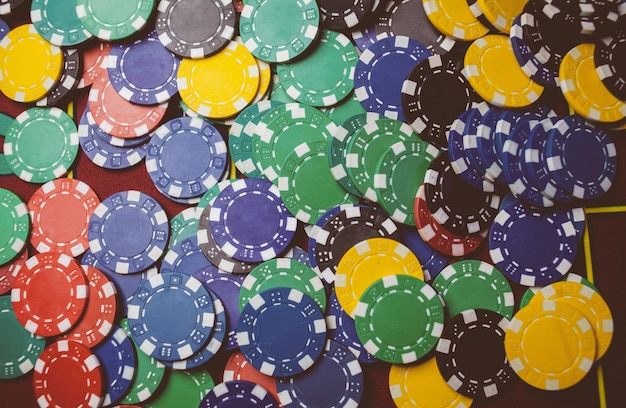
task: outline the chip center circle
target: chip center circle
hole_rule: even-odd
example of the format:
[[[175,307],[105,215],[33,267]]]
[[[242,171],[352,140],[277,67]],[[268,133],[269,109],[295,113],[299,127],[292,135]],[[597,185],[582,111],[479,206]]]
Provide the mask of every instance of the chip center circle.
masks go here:
[[[400,349],[415,346],[427,331],[428,316],[424,307],[419,301],[415,294],[397,291],[394,291],[378,299],[372,310],[370,323],[373,330],[382,343],[389,346]]]
[[[184,43],[198,44],[211,38],[216,34],[215,29],[220,29],[222,25],[220,11],[216,6],[214,1],[198,0],[192,0],[190,1],[179,1],[174,3],[169,14],[169,22],[168,26],[171,30],[171,35]],[[193,26],[193,30],[189,29]]]
[[[271,304],[266,308],[264,313],[260,314],[254,326],[254,333],[255,341],[259,346],[263,353],[277,360],[290,360],[301,355],[306,348],[310,336],[307,318],[297,309],[293,305],[287,304]],[[284,339],[286,338],[292,339],[292,341],[276,341],[276,339]],[[301,340],[305,340],[304,344]]]
[[[116,208],[108,214],[105,226],[102,232],[103,240],[107,246],[116,256],[127,257],[134,257],[150,246],[153,236],[153,227],[149,216],[137,207],[124,206]]]
[[[295,4],[294,0],[269,0],[261,2],[260,6],[256,8],[253,17],[254,31],[257,37],[265,44],[271,47],[285,47],[297,39],[303,27],[307,27],[308,23],[302,16],[302,14],[291,10],[295,8],[300,8],[302,4]],[[289,15],[290,21],[281,21],[280,25],[275,23],[277,16],[284,16]]]
[[[196,133],[179,132],[175,136],[166,140],[161,147],[161,155],[160,159],[164,172],[174,180],[183,181],[189,181],[196,180],[204,176],[207,171],[207,166],[215,155],[204,139]]]
[[[277,206],[278,202],[268,199],[264,194],[248,194],[235,197],[231,202],[227,208],[226,217],[234,220],[234,222],[225,222],[228,230],[233,239],[242,243],[257,246],[262,245],[275,239],[282,218]]]
[[[69,243],[78,238],[86,231],[87,227],[86,221],[91,216],[84,204],[72,194],[57,194],[42,203],[39,215],[39,220],[41,224],[41,228],[45,231],[46,238],[55,243]],[[63,217],[59,216],[59,211],[73,215],[70,217]]]
[[[173,289],[168,287],[168,290],[162,290],[155,293],[147,300],[143,308],[143,321],[150,336],[162,342],[175,344],[181,341],[187,339],[194,330],[196,326],[196,317],[199,313],[198,306],[194,300],[186,291],[179,289]]]

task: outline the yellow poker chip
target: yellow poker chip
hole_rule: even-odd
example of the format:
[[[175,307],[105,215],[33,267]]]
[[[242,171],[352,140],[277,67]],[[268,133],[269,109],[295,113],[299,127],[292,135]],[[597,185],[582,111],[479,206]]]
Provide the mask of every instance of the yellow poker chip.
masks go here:
[[[417,258],[408,247],[392,239],[386,238],[372,238],[361,241],[348,250],[340,260],[336,270],[335,279],[335,289],[337,298],[344,311],[352,317],[361,296],[370,285],[383,278],[392,275],[409,275],[422,280],[424,279],[424,274],[421,266]]]
[[[618,122],[626,117],[626,102],[619,100],[608,90],[597,73],[594,61],[595,44],[583,43],[573,48],[564,56],[559,69],[559,81],[563,95],[575,112],[584,117],[591,120],[605,122]]]
[[[207,58],[197,60],[183,59],[179,68],[177,80],[180,96],[187,106],[199,114],[209,118],[219,119],[234,116],[246,107],[257,95],[259,88],[259,68],[253,55],[241,44],[231,41],[228,46],[219,52]]]
[[[468,4],[467,0],[422,0],[425,11],[429,20],[441,33],[459,40],[468,41],[474,40],[487,34],[489,30],[474,16]]]
[[[564,300],[556,299],[530,303],[515,314],[505,334],[505,349],[510,365],[520,378],[530,385],[543,390],[561,390],[571,387],[583,379],[593,366],[596,353],[596,340],[591,324],[581,312]]]
[[[61,75],[63,67],[63,55],[60,48],[47,42],[36,30],[33,24],[26,24],[17,27],[9,32],[0,42],[0,91],[13,100],[20,102],[33,102],[41,99],[55,86]]]
[[[434,357],[423,363],[415,365],[392,365],[389,374],[389,387],[391,396],[398,408],[442,408],[446,407],[451,408],[468,408],[472,405],[473,401],[470,397],[465,396],[452,389],[443,378],[437,366],[436,358]]]
[[[522,13],[524,7],[528,0],[478,0],[477,2],[483,15],[492,26],[503,33],[509,34],[512,25],[515,18]]]
[[[469,47],[465,55],[463,73],[471,85],[482,98],[498,107],[513,108],[526,107],[537,101],[543,92],[544,88],[532,80],[524,73],[516,59],[509,37],[502,35],[492,34],[476,40]]]
[[[609,307],[600,294],[590,287],[578,282],[572,282],[560,281],[549,285],[541,289],[531,300],[531,302],[540,302],[544,300],[551,300],[558,299],[566,302],[580,311],[587,320],[591,323],[596,339],[596,360],[599,360],[607,351],[612,339],[614,330],[614,324],[612,314]]]

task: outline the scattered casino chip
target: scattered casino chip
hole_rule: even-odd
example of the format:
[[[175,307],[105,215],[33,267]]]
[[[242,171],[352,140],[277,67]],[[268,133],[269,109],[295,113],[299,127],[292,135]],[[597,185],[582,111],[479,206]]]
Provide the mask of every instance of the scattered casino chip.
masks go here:
[[[155,0],[112,0],[102,3],[92,0],[76,0],[76,14],[84,28],[96,37],[102,40],[108,41],[112,41],[124,39],[140,31],[147,23],[153,10]]]
[[[15,194],[11,191],[0,187],[0,227],[3,232],[0,239],[0,265],[4,265],[13,259],[25,248],[30,230],[30,223],[28,209],[25,203]]]
[[[30,16],[32,23],[39,34],[52,44],[65,47],[81,44],[93,37],[92,34],[83,26],[76,13],[76,0],[33,0],[31,5]]]

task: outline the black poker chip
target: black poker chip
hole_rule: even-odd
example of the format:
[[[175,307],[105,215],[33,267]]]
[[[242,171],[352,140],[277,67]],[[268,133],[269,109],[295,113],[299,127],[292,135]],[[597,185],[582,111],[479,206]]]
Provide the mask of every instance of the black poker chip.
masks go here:
[[[63,48],[62,51],[64,59],[64,66],[59,81],[48,93],[45,97],[36,102],[36,106],[55,106],[62,102],[73,90],[77,88],[79,82],[82,74],[82,61],[81,54],[77,49],[67,48]]]
[[[626,14],[619,19],[622,29],[615,32],[613,36],[603,38],[602,40],[597,42],[594,52],[594,59],[596,66],[596,71],[609,91],[620,100],[626,100]]]
[[[497,396],[509,388],[512,383],[512,370],[507,359],[504,344],[505,331],[509,325],[508,319],[496,312],[484,309],[469,309],[453,317],[445,324],[443,332],[436,347],[436,360],[438,368],[444,379],[451,387],[461,394],[476,399],[483,399]]]
[[[375,0],[317,0],[318,7],[323,18],[322,23],[324,26],[332,30],[342,31],[347,29],[351,29],[359,26],[362,22],[366,21],[373,11]]]

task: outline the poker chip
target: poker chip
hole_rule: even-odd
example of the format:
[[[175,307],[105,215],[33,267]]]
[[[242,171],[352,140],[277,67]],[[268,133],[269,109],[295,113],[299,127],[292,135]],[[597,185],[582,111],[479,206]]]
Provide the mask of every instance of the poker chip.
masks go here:
[[[24,249],[30,230],[30,223],[27,206],[18,196],[11,191],[6,189],[0,188],[0,228],[3,232],[0,236],[0,265],[4,265],[13,259]]]
[[[537,101],[543,92],[544,88],[529,78],[522,70],[515,57],[509,37],[502,35],[488,35],[474,41],[465,54],[463,74],[474,89],[481,97],[495,106],[513,108],[526,107]]]
[[[277,402],[267,390],[260,385],[248,381],[240,380],[233,380],[224,382],[216,385],[208,392],[199,405],[199,408],[211,408],[213,407],[222,408],[235,405],[242,407],[260,407],[273,408],[279,406]]]
[[[246,107],[257,95],[259,87],[259,69],[255,59],[245,46],[231,40],[228,45],[217,53],[200,60],[183,59],[179,67],[177,81],[179,92],[182,99],[191,109],[203,116],[218,119],[234,116]],[[207,76],[214,79],[211,81],[206,81]]]
[[[489,254],[496,267],[511,280],[525,286],[543,286],[561,279],[570,269],[574,261],[578,245],[575,227],[564,210],[542,211],[534,209],[523,203],[516,203],[500,210],[490,229],[489,236]]]
[[[444,306],[442,300],[432,287],[414,276],[400,275],[390,275],[375,282],[364,291],[360,298],[354,314],[357,333],[366,350],[378,359],[394,364],[408,364],[414,362],[427,355],[435,346],[444,329]],[[414,328],[409,332],[405,331],[408,326]]]
[[[178,371],[171,371],[157,396],[149,401],[145,406],[148,408],[163,408],[175,406],[198,406],[204,397],[214,386],[214,382],[209,372],[203,370],[194,372]]]
[[[163,380],[165,372],[165,366],[161,363],[143,352],[139,347],[132,337],[130,332],[128,319],[124,318],[120,320],[120,326],[124,332],[131,340],[135,349],[136,360],[135,375],[132,384],[124,397],[118,402],[121,404],[137,404],[148,400],[155,392],[159,387]]]
[[[351,247],[341,258],[336,269],[334,285],[337,298],[343,309],[348,315],[353,316],[363,293],[373,284],[379,280],[394,275],[407,275],[423,280],[424,274],[417,258],[406,246],[394,240],[387,238],[371,238],[362,241]]]
[[[343,31],[358,26],[369,17],[372,12],[376,0],[350,0],[344,3],[340,4],[331,0],[320,0],[318,5],[322,20],[322,25],[332,30],[339,31]]]
[[[253,157],[257,166],[268,180],[276,183],[286,160],[294,151],[296,147],[306,142],[311,143],[329,141],[337,129],[337,125],[330,120],[327,116],[315,108],[301,103],[287,103],[276,107],[264,115],[256,125],[253,137]]]
[[[46,342],[44,338],[31,333],[25,329],[17,319],[14,312],[10,296],[0,296],[0,327],[2,330],[2,342],[3,346],[0,350],[0,379],[5,380],[19,377],[31,371],[44,348]]]
[[[591,44],[579,44],[571,50],[564,56],[559,69],[559,79],[562,92],[569,105],[580,115],[591,120],[605,122],[618,122],[626,117],[626,102],[615,97],[604,84],[595,67],[595,46]]]
[[[401,224],[398,225],[400,234],[400,242],[407,246],[416,256],[422,268],[424,275],[424,280],[429,281],[435,278],[444,268],[449,263],[449,258],[436,250],[423,240],[415,226]]]
[[[90,86],[97,80],[101,73],[107,69],[107,57],[109,54],[112,47],[112,44],[108,42],[102,42],[98,41],[92,46],[85,49],[82,53],[83,70],[77,88],[80,89]]]
[[[313,223],[328,210],[337,205],[355,203],[357,198],[348,193],[336,182],[332,174],[328,160],[328,140],[315,142],[306,142],[296,146],[293,152],[285,158],[277,183],[281,198],[289,212],[300,221],[307,223]]]
[[[300,262],[287,258],[276,258],[262,263],[256,267],[248,274],[243,282],[239,295],[239,308],[241,312],[244,308],[255,295],[269,289],[278,288],[287,288],[296,289],[307,295],[315,301],[322,312],[326,311],[326,293],[325,288],[321,280],[312,269]]]
[[[84,272],[89,286],[89,296],[84,311],[77,324],[73,327],[69,331],[58,338],[78,342],[90,348],[99,344],[112,332],[117,310],[117,290],[114,283],[102,272],[95,267],[87,266],[81,266]]]
[[[0,41],[3,39],[10,30],[10,28],[9,26],[4,20],[0,19]]]
[[[106,383],[104,389],[103,405],[109,406],[121,399],[129,389],[134,378],[136,361],[135,350],[132,342],[123,329],[117,326],[111,326],[111,334],[101,343],[94,348],[93,352],[100,362]]]
[[[397,240],[399,235],[398,228],[391,218],[371,208],[355,206],[343,209],[329,219],[318,232],[315,238],[315,257],[319,272],[326,282],[330,283],[334,282],[337,267],[344,254],[357,243],[370,238],[382,237]]]
[[[34,255],[27,260],[25,267],[21,268],[15,278],[11,295],[14,310],[17,318],[24,328],[30,332],[42,336],[55,336],[68,331],[78,322],[85,309],[89,292],[89,287],[84,273],[79,264],[67,255],[53,252]]]
[[[486,230],[479,234],[463,235],[456,234],[446,230],[434,217],[430,211],[428,203],[426,200],[424,183],[418,189],[414,204],[414,211],[417,229],[422,239],[435,249],[446,255],[458,257],[466,255],[476,250],[482,244],[487,234]]]
[[[111,49],[108,58],[107,67],[108,75],[112,85],[123,98],[131,102],[143,105],[154,105],[166,102],[178,92],[176,81],[180,59],[167,50],[160,42],[154,30],[148,36],[126,45],[122,44],[116,45]]]
[[[368,113],[360,103],[354,92],[351,92],[348,97],[333,106],[324,108],[320,108],[334,123],[345,123],[350,118],[355,116],[355,115]]]
[[[594,61],[596,68],[596,72],[607,89],[620,100],[626,100],[626,71],[622,63],[620,63],[619,55],[623,55],[626,42],[626,33],[622,28],[616,35],[605,37],[600,41],[596,43],[594,50]]]
[[[495,312],[508,319],[512,318],[514,306],[514,294],[505,276],[494,266],[480,260],[463,260],[451,264],[442,270],[432,283],[433,288],[440,293],[444,301],[448,315],[453,317],[467,310],[476,309],[483,309]]]
[[[463,59],[453,54],[441,56],[435,55],[430,57],[415,66],[405,78],[402,88],[402,107],[406,120],[422,139],[438,147],[447,148],[447,135],[454,120],[463,112],[469,109],[480,99],[461,72],[463,68]]]
[[[414,365],[392,365],[389,374],[389,389],[391,397],[397,406],[444,407],[442,406],[456,407],[471,406],[473,400],[469,397],[462,395],[455,391],[450,387],[442,376],[437,365],[436,359],[433,357],[420,364]]]
[[[592,368],[596,353],[596,339],[590,323],[575,307],[562,300],[556,299],[532,303],[521,309],[515,314],[506,331],[504,342],[506,354],[512,368],[523,381],[536,388],[546,390],[562,390],[577,384]],[[523,341],[525,347],[520,347]]]
[[[273,288],[255,295],[243,309],[237,328],[237,341],[242,353],[252,366],[264,374],[276,377],[290,377],[303,372],[312,366],[322,353],[326,339],[326,326],[323,314],[313,300],[299,290],[286,288]],[[263,324],[275,321],[278,324]]]
[[[124,0],[110,1],[104,5],[92,0],[77,0],[76,5],[76,14],[84,28],[96,37],[106,41],[113,41],[126,38],[140,31],[146,24],[152,13],[154,5],[154,0],[133,0],[129,2]]]
[[[317,3],[303,0],[290,1],[286,0],[277,1],[259,0],[254,0],[246,3],[241,13],[239,24],[240,35],[246,48],[256,57],[267,62],[283,63],[292,60],[307,50],[316,38],[319,32],[320,12]],[[277,19],[281,20],[282,30],[269,30],[265,27],[272,27]]]
[[[0,137],[4,137],[8,131],[14,120],[14,118],[10,116],[0,112]],[[2,153],[0,153],[0,175],[12,175],[13,173],[7,162],[6,156]]]
[[[196,233],[194,235],[184,239],[168,249],[163,258],[161,263],[160,272],[177,273],[183,273],[190,274],[196,271],[204,268],[210,265],[210,263],[203,254],[197,242]]]
[[[9,167],[13,173],[23,180],[32,183],[44,183],[62,176],[67,172],[73,163],[78,152],[78,136],[76,126],[70,117],[64,112],[57,108],[31,108],[21,113],[11,125],[5,137],[3,150]]]
[[[590,288],[594,291],[599,293],[599,290],[590,282],[586,279],[579,275],[575,273],[569,273],[560,281],[567,282],[572,282],[579,283]],[[530,287],[523,293],[519,306],[520,309],[528,305],[536,293],[540,291],[544,287]]]
[[[551,175],[560,187],[575,198],[589,199],[599,197],[609,190],[616,176],[617,155],[616,148],[607,132],[585,125],[575,116],[569,116],[558,121],[550,131],[546,145],[546,154],[545,161]]]
[[[281,199],[279,189],[267,180],[250,178],[234,181],[220,191],[212,205],[209,214],[209,221],[210,231],[217,246],[226,254],[232,258],[250,262],[262,262],[276,257],[288,246],[294,237],[297,226],[297,219],[290,215]]]
[[[323,30],[320,37],[319,43],[306,58],[277,65],[277,74],[281,84],[291,98],[299,102],[313,106],[330,106],[335,105],[345,98],[352,92],[354,85],[352,78],[352,73],[359,57],[355,48],[346,35],[328,30]],[[328,66],[334,68],[320,71],[319,66]]]
[[[434,220],[448,231],[462,235],[475,234],[486,230],[495,217],[500,204],[500,198],[497,194],[480,191],[470,186],[454,172],[447,155],[442,155],[433,161],[426,172],[424,186],[424,196]]]
[[[482,16],[490,25],[494,27],[502,33],[509,34],[514,19],[522,12],[527,0],[503,1],[505,0],[477,0],[480,12],[475,14],[481,14],[476,16],[480,21]],[[477,9],[476,6],[470,8],[474,13]]]
[[[49,345],[41,354],[36,363],[33,378],[33,385],[35,396],[40,404],[51,406],[98,406],[103,400],[103,377],[101,365],[96,355],[88,348],[80,343],[64,340],[60,340]],[[73,386],[68,387],[68,380]]]
[[[46,96],[36,102],[36,106],[51,106],[56,105],[63,101],[68,94],[77,88],[82,70],[82,60],[78,49],[62,48],[64,63],[60,78],[56,85],[50,90]]]
[[[483,118],[491,111],[492,107],[485,102],[478,104],[472,109],[463,132],[462,143],[464,161],[470,171],[465,171],[465,177],[469,176],[469,179],[473,179],[475,174],[479,176],[484,180],[494,183],[496,179],[492,177],[488,171],[487,164],[484,160],[480,150],[483,145],[479,146],[479,132],[483,130]],[[460,151],[456,150],[454,154],[461,156]],[[492,135],[486,135],[489,137]]]
[[[200,196],[217,183],[224,172],[226,165],[227,146],[218,130],[211,124],[198,118],[181,117],[172,119],[159,127],[153,133],[147,148],[146,161],[146,168],[150,177],[157,187],[168,195],[177,198],[188,198]]]
[[[232,3],[213,0],[207,2],[198,0],[177,0],[166,2],[160,2],[157,7],[156,26],[158,37],[162,44],[178,56],[183,57],[197,59],[205,58],[217,52],[229,43],[235,32],[235,10]]]
[[[196,208],[186,208],[174,216],[170,221],[170,239],[168,244],[168,248],[171,248],[181,241],[192,236],[196,237],[198,221],[197,212]]]
[[[441,32],[446,35],[462,41],[471,41],[484,36],[489,31],[473,14],[470,7],[470,3],[457,0],[448,1],[442,0],[422,0],[423,6],[428,18],[434,27]]]
[[[401,146],[403,142],[421,142],[417,136],[407,124],[398,120],[382,118],[371,122],[367,123],[350,138],[344,153],[346,171],[360,195],[376,203],[377,198],[376,181],[375,176],[380,158],[388,151]]]
[[[0,268],[0,296],[10,292],[12,288],[15,277],[21,268],[25,267],[25,263],[28,258],[28,250],[24,248],[19,255],[7,263],[3,264]]]
[[[436,348],[436,362],[443,378],[450,387],[461,394],[477,399],[492,398],[502,393],[513,384],[512,370],[507,359],[504,346],[504,337],[510,321],[505,317],[494,311],[481,309],[469,309],[453,317],[446,323]]]
[[[60,78],[63,67],[63,55],[60,48],[51,44],[40,35],[32,24],[24,24],[13,29],[7,33],[0,43],[0,86],[0,91],[9,98],[18,102],[33,102],[42,98],[53,88]]]
[[[83,43],[92,37],[92,34],[84,28],[76,13],[76,1],[72,0],[57,1],[43,0],[35,0],[31,3],[30,18],[35,28],[39,34],[53,45],[62,46],[74,46]]]
[[[88,105],[94,120],[103,131],[113,136],[124,138],[136,138],[147,134],[158,126],[165,114],[167,109],[166,103],[160,105],[148,106],[134,104],[121,97],[109,80],[108,75],[100,75],[93,84],[89,93],[88,101]]]
[[[279,379],[277,387],[280,403],[285,407],[316,406],[358,406],[363,394],[364,380],[360,365],[355,356],[344,346],[332,340],[327,340],[321,356],[314,366],[301,375],[285,379]],[[325,392],[318,392],[321,388]]]
[[[199,351],[209,339],[215,322],[215,310],[210,294],[199,281],[189,275],[177,273],[160,273],[143,282],[130,302],[128,308],[128,316],[131,335],[142,351],[148,355],[164,361],[174,361],[184,359]],[[177,304],[176,310],[171,308],[171,304]]]
[[[613,337],[614,327],[612,314],[607,303],[598,292],[594,288],[578,282],[560,281],[551,284],[539,290],[531,300],[531,302],[541,302],[545,300],[553,300],[557,299],[562,300],[579,310],[591,325],[596,339],[597,346],[595,360],[598,360],[604,356],[610,345]]]
[[[105,199],[95,210],[89,225],[89,246],[95,257],[110,270],[124,274],[135,273],[145,270],[155,263],[162,255],[169,236],[169,227],[167,217],[164,211],[157,201],[145,193],[133,190],[129,190],[113,194]]]
[[[403,36],[391,36],[379,39],[362,53],[356,65],[353,76],[354,80],[355,94],[365,109],[399,121],[405,120],[400,92],[403,88],[403,82],[416,65],[432,55],[426,46],[411,38]]]
[[[350,31],[352,40],[358,49],[362,52],[377,41],[377,34],[376,29],[374,25],[369,25],[366,27],[357,27]]]
[[[227,382],[241,380],[251,382],[259,385],[272,395],[277,402],[279,398],[277,391],[277,382],[276,378],[264,374],[254,368],[239,351],[234,351],[229,357],[225,364],[223,374],[223,382]]]

